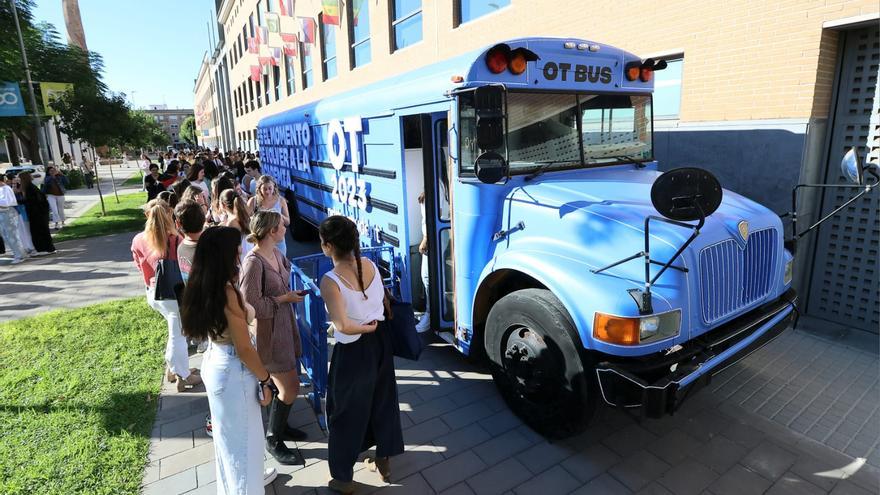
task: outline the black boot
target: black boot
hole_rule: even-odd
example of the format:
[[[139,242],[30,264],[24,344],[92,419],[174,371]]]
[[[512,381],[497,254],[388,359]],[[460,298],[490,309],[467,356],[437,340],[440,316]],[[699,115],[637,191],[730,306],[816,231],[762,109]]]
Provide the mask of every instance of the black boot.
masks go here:
[[[284,444],[283,437],[287,424],[287,419],[291,406],[283,403],[276,395],[269,406],[269,417],[266,444],[267,449],[280,464],[285,465],[289,465],[304,464],[303,460],[299,454],[295,451],[291,450]]]

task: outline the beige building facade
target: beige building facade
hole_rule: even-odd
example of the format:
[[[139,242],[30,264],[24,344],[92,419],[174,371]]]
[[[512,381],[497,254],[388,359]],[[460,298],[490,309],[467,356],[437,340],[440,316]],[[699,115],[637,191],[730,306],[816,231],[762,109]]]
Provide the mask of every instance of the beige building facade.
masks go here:
[[[837,164],[847,146],[858,146],[868,160],[880,159],[880,111],[878,107],[878,64],[880,60],[880,8],[876,0],[796,0],[705,2],[691,0],[647,1],[511,0],[340,0],[340,26],[322,23],[321,0],[296,0],[293,25],[299,36],[295,57],[282,56],[277,67],[260,68],[260,82],[251,81],[251,66],[259,64],[257,54],[248,54],[248,39],[292,0],[217,0],[219,42],[213,67],[226,66],[228,112],[219,131],[223,149],[257,150],[256,131],[259,119],[508,39],[531,36],[581,38],[619,47],[641,56],[668,59],[670,68],[656,74],[654,152],[663,170],[680,166],[700,166],[713,171],[727,188],[750,197],[781,213],[791,209],[791,188],[799,182],[838,182]],[[824,227],[799,249],[796,281],[808,299],[805,306],[818,317],[877,332],[880,314],[876,309],[880,273],[877,238],[880,233],[880,218],[874,197],[861,200],[829,228]],[[800,196],[800,214],[815,219],[832,209],[839,196],[815,190]],[[315,44],[304,44],[300,17],[316,19]],[[835,252],[853,247],[860,255],[834,259]],[[863,274],[857,282],[847,282],[847,271]],[[196,93],[196,107],[205,93]],[[844,239],[836,231],[853,233]]]

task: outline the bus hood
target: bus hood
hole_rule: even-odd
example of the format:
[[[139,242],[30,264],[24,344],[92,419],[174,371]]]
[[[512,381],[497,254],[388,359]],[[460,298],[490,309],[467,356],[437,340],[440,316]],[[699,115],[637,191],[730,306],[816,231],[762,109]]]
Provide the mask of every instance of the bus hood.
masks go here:
[[[505,249],[527,249],[563,254],[584,267],[584,291],[614,287],[644,287],[645,265],[641,258],[629,261],[597,275],[591,272],[645,250],[645,218],[659,215],[650,200],[651,187],[660,172],[630,167],[548,173],[528,182],[518,177],[511,180],[503,229],[512,229],[522,221],[522,228],[510,234]],[[761,292],[760,299],[765,300],[777,289],[772,286],[776,271],[781,271],[782,226],[779,217],[765,207],[734,192],[724,190],[722,203],[718,210],[707,218],[697,237],[673,264],[688,270],[667,270],[655,284],[656,309],[690,308],[690,338],[730,319],[745,307],[738,306],[721,316],[701,313],[702,302],[714,296],[714,291],[726,284],[739,284],[754,271],[765,271],[767,292]],[[692,230],[653,220],[649,223],[651,259],[666,263],[691,235]],[[619,306],[606,310],[618,314],[635,314],[635,306],[625,291],[614,290],[621,294]],[[762,258],[760,268],[743,266],[754,261],[756,248]],[[746,222],[748,233],[744,238],[739,231],[741,222]],[[651,265],[652,277],[661,268],[657,265]],[[756,298],[749,306],[760,303]],[[715,249],[728,250],[716,254]]]

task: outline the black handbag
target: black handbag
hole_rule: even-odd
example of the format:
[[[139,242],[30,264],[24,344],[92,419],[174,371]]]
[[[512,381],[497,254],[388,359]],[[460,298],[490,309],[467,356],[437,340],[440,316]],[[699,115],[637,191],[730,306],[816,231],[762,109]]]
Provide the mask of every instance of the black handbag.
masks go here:
[[[171,244],[169,239],[167,246],[165,258],[158,260],[155,270],[156,274],[156,286],[154,296],[154,300],[178,300],[179,287],[183,287],[183,280],[177,259],[170,259]]]
[[[410,360],[418,360],[422,350],[422,342],[416,329],[416,324],[412,306],[410,303],[396,301],[386,290],[385,302],[385,313],[386,319],[385,323],[391,343],[393,355]]]

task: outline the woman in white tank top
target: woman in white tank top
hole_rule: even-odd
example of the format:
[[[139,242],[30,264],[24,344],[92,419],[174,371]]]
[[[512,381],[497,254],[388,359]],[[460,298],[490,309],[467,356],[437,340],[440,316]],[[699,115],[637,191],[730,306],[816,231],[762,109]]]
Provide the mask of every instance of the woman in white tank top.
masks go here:
[[[378,267],[367,259],[360,257],[360,235],[354,222],[342,216],[331,216],[321,223],[319,231],[323,253],[333,260],[334,268],[322,278],[320,287],[334,331],[336,342],[333,350],[328,381],[327,405],[329,430],[328,457],[331,476],[329,487],[343,493],[353,493],[353,466],[361,452],[376,445],[376,458],[365,461],[372,471],[378,470],[383,480],[389,482],[391,476],[390,457],[403,453],[403,442],[392,350],[384,320],[384,289]]]

